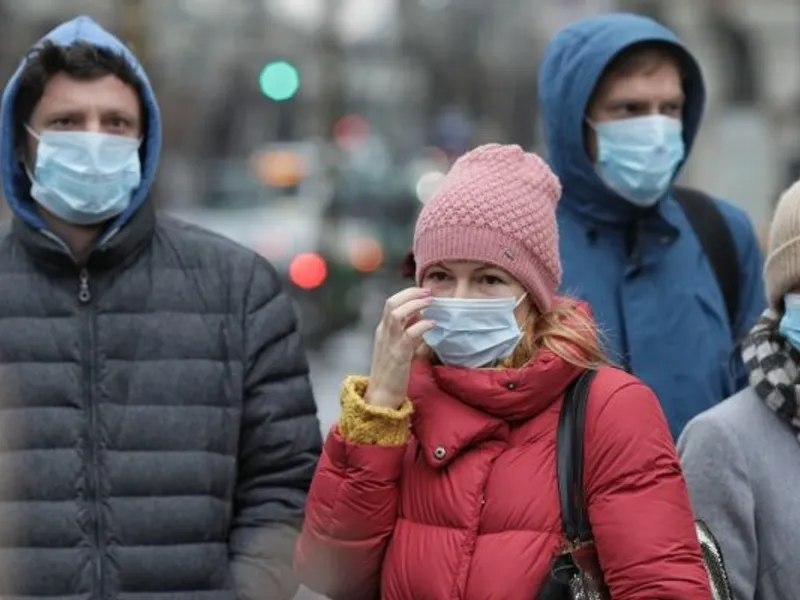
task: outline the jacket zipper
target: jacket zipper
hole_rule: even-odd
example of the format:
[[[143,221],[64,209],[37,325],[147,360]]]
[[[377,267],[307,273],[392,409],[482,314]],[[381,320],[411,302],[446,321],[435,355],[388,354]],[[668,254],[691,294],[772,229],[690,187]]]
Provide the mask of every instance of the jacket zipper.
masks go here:
[[[99,472],[100,468],[99,460],[98,423],[97,408],[94,395],[95,357],[95,346],[94,313],[90,306],[92,296],[88,269],[84,268],[80,269],[78,299],[83,309],[84,326],[83,331],[83,342],[84,346],[83,367],[84,397],[88,403],[89,415],[89,425],[87,449],[90,458],[91,492],[94,511],[94,529],[95,553],[94,559],[95,581],[95,589],[99,591],[96,597],[101,599],[105,597],[103,586],[104,582],[103,564],[104,544],[102,533],[102,497]]]

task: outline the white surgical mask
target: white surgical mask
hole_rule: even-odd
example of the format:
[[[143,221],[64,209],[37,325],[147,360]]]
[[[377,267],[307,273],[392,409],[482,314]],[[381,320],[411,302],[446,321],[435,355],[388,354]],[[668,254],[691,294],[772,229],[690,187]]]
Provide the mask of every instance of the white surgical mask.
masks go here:
[[[133,191],[141,184],[141,166],[138,152],[141,143],[140,139],[94,132],[76,131],[44,131],[38,134],[28,126],[29,133],[39,141],[33,173],[27,171],[32,183],[31,196],[45,209],[68,222],[77,225],[89,225],[103,222],[122,213],[129,206]]]
[[[676,171],[685,155],[681,120],[660,115],[646,116],[592,124],[596,134],[598,154],[596,168],[598,175],[609,188],[633,204],[642,207],[651,207],[666,194]]]
[[[522,334],[514,313],[516,308],[526,296],[518,298],[480,299],[434,298],[432,302],[424,311],[424,318],[434,321],[436,326],[423,335],[426,344],[433,349],[443,364],[468,368],[478,368],[493,364],[511,355],[521,339]]]
[[[800,352],[800,295],[791,293],[785,295],[784,299],[785,307],[785,312],[779,323],[779,332],[781,336],[788,341]]]

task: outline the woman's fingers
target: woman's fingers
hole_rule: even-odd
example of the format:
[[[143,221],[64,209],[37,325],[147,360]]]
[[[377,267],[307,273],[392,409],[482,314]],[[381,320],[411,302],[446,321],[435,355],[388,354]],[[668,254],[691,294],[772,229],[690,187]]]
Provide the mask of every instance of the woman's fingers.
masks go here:
[[[411,343],[416,345],[423,341],[423,334],[435,327],[435,323],[432,321],[423,319],[411,325],[405,330],[404,334]]]
[[[384,309],[384,317],[391,315],[396,310],[408,302],[414,300],[430,297],[430,291],[422,288],[413,287],[404,289],[391,297],[386,301]]]
[[[395,323],[399,324],[404,329],[408,323],[408,319],[420,314],[430,303],[431,299],[427,297],[425,298],[411,300],[400,306],[390,313],[390,317]]]
[[[425,308],[430,305],[432,298],[429,291],[421,288],[408,288],[396,294],[387,300],[384,311],[384,315],[378,327],[376,340],[381,340],[381,344],[388,348],[396,344],[404,342],[414,350],[422,341],[422,335],[434,326],[433,321],[425,320],[422,315]]]

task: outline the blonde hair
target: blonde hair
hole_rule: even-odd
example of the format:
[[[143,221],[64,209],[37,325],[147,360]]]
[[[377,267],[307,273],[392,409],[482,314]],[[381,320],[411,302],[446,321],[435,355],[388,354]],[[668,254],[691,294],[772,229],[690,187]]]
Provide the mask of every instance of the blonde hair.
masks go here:
[[[523,336],[513,353],[496,366],[500,368],[521,368],[531,361],[542,350],[548,351],[574,366],[585,369],[594,369],[611,364],[600,344],[601,333],[587,310],[576,300],[565,297],[558,297],[554,301],[551,311],[541,314],[531,309],[521,326]],[[431,348],[423,346],[422,356],[433,362],[440,362]]]

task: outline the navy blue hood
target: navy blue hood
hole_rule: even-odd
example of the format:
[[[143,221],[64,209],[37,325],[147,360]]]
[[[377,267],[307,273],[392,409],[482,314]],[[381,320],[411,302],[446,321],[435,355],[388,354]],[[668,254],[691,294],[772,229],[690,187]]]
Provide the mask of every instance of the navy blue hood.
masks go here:
[[[64,47],[80,42],[85,42],[100,48],[108,49],[122,56],[133,68],[141,84],[144,105],[148,119],[146,123],[144,157],[141,186],[134,191],[130,206],[112,225],[110,231],[117,231],[145,201],[152,185],[159,160],[162,138],[162,127],[160,113],[153,89],[140,63],[125,45],[87,16],[80,16],[55,28],[39,41],[34,48],[47,40]],[[0,155],[2,162],[0,166],[4,195],[14,213],[27,224],[37,229],[44,229],[44,222],[36,212],[34,204],[28,194],[29,186],[28,178],[15,150],[13,105],[26,64],[24,59],[17,70],[7,83],[0,107]]]
[[[550,164],[561,179],[565,192],[562,202],[565,206],[597,219],[612,222],[630,218],[634,207],[607,188],[597,175],[586,151],[584,141],[585,116],[591,96],[607,66],[621,52],[631,46],[645,42],[660,42],[674,46],[682,58],[686,101],[683,118],[683,132],[687,159],[699,128],[705,103],[705,89],[699,65],[675,34],[649,17],[625,13],[609,13],[600,16],[578,21],[561,30],[546,48],[539,75],[539,95]]]

